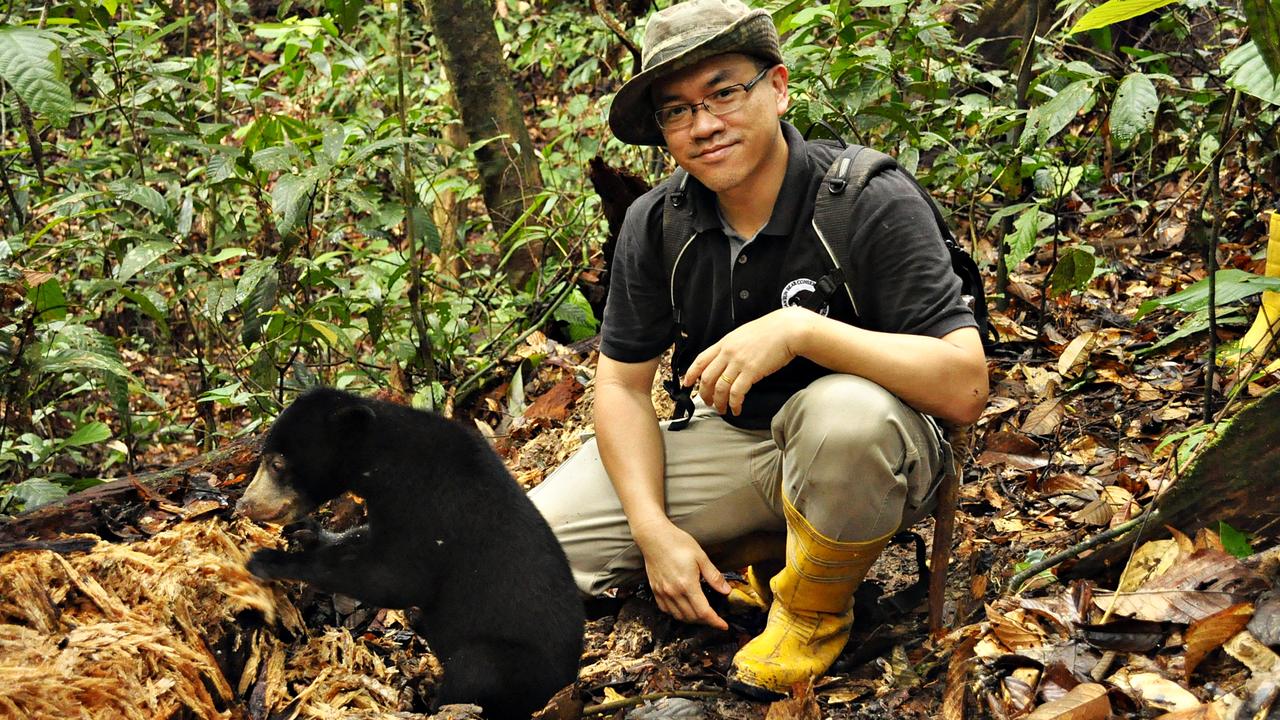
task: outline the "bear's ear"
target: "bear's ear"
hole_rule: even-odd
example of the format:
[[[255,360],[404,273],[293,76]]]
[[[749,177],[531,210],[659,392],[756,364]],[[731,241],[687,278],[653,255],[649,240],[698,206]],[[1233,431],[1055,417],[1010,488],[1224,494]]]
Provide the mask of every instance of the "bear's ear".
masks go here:
[[[336,410],[329,418],[331,423],[346,430],[354,430],[362,428],[376,418],[376,414],[372,408],[362,403],[356,403]]]

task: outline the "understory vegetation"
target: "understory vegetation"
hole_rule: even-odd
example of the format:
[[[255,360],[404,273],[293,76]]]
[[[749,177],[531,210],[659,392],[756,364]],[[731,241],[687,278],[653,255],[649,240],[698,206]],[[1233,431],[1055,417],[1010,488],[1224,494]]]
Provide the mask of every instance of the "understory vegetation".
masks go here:
[[[589,339],[599,327],[588,294],[601,270],[607,225],[586,171],[594,156],[656,184],[669,169],[664,154],[619,144],[604,124],[611,94],[632,71],[632,56],[588,2],[498,0],[493,18],[524,107],[541,174],[519,220],[499,235],[487,214],[473,150],[493,139],[459,140],[459,119],[428,17],[418,7],[336,0],[305,2],[56,0],[7,8],[0,41],[0,513],[34,507],[112,477],[165,463],[259,428],[297,389],[319,383],[366,391],[393,390],[420,406],[463,412],[489,389],[540,358],[507,359],[520,341],[539,329],[565,344]],[[1195,418],[1212,419],[1226,397],[1260,379],[1252,370],[1213,377],[1257,295],[1280,284],[1264,277],[1265,219],[1280,173],[1280,88],[1266,62],[1277,50],[1275,5],[1185,0],[1131,18],[1087,16],[1083,0],[1044,7],[1040,21],[991,29],[981,7],[929,0],[771,1],[793,77],[791,123],[892,152],[936,194],[984,272],[1007,358],[1067,345],[1063,320],[1086,314],[1137,332],[1125,362],[1189,361],[1206,392],[1203,410],[1175,429],[1185,439]],[[513,283],[506,266],[517,249],[539,247],[540,268],[526,281]],[[602,3],[603,10],[640,38],[626,3]],[[1129,292],[1140,269],[1146,293]],[[1273,23],[1246,22],[1246,10]]]

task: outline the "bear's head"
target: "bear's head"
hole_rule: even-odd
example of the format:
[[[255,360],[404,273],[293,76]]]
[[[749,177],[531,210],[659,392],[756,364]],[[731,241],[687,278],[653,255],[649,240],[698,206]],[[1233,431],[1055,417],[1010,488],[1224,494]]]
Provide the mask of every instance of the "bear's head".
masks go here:
[[[259,468],[237,504],[236,511],[254,520],[285,524],[301,519],[321,504],[348,490],[348,479],[344,471],[368,425],[375,417],[375,411],[369,402],[355,395],[327,388],[318,388],[305,393],[281,413],[266,436]]]

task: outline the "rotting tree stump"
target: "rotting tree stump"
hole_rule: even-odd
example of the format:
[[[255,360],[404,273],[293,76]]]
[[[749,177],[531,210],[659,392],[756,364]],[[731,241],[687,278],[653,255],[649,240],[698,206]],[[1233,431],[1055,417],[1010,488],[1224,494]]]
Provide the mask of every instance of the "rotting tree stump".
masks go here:
[[[1112,563],[1123,560],[1133,545],[1165,531],[1166,524],[1189,534],[1222,520],[1239,530],[1273,538],[1280,536],[1280,445],[1280,390],[1274,390],[1240,411],[1225,425],[1194,462],[1155,503],[1160,522],[1149,522],[1139,531],[1100,548],[1061,573],[1062,577],[1088,577],[1096,574]]]
[[[262,439],[260,434],[237,439],[219,448],[168,468],[109,481],[0,522],[0,554],[17,549],[31,549],[65,534],[88,533],[108,538],[129,534],[126,528],[143,513],[154,508],[166,508],[180,515],[183,507],[191,507],[191,496],[198,495],[210,501],[204,505],[213,509],[229,506],[226,493],[220,486],[222,481],[253,470],[258,461]],[[49,544],[48,549],[61,550],[58,544]]]

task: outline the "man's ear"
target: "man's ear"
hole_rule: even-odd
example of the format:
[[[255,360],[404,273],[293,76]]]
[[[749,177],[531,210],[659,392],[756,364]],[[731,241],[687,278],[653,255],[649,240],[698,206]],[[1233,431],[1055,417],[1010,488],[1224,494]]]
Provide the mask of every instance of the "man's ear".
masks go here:
[[[376,418],[376,414],[373,409],[362,403],[357,403],[339,409],[330,416],[331,423],[346,430],[356,430],[364,427]]]
[[[788,68],[784,65],[778,65],[771,73],[769,77],[771,86],[775,93],[777,105],[777,111],[780,118],[790,106],[789,90],[788,86],[789,74]]]

